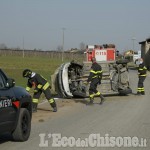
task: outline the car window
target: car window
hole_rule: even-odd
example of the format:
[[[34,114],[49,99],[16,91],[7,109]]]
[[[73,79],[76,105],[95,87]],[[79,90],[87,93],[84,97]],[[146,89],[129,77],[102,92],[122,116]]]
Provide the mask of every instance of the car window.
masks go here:
[[[5,81],[4,77],[1,73],[0,71],[0,89],[5,87]]]

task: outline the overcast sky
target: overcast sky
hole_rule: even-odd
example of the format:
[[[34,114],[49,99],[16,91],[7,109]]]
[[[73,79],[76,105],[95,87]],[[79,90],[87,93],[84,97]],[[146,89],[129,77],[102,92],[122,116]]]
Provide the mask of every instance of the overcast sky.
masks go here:
[[[132,49],[133,47],[137,50],[139,50],[140,46],[138,42],[140,42],[144,40],[150,36],[150,0],[0,0],[0,44],[3,43],[9,48],[18,47],[27,49],[32,49],[53,50],[58,48],[58,46],[61,46],[63,42],[63,28],[65,28],[64,33],[64,48],[65,50],[73,48],[80,48],[81,41],[87,45],[103,44],[110,43],[114,43],[119,51],[123,51],[127,49]]]

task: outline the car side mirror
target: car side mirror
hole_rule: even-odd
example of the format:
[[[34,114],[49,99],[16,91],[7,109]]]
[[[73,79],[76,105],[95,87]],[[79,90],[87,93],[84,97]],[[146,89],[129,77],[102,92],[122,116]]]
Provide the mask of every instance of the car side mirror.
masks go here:
[[[9,87],[10,88],[15,86],[15,80],[11,78],[8,78],[6,85],[6,87]]]

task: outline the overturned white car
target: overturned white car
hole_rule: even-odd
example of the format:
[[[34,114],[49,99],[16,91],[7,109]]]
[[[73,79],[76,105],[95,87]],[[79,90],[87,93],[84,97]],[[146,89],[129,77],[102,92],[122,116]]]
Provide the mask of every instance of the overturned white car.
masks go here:
[[[55,72],[52,76],[52,87],[59,96],[60,97],[65,98],[80,97],[88,97],[88,89],[89,87],[84,84],[87,79],[91,65],[91,62],[86,62],[82,64],[77,63],[73,61],[71,62],[65,63],[60,66]],[[122,94],[125,95],[132,93],[132,91],[129,86],[129,75],[127,67],[128,60],[120,60],[122,61],[110,62],[97,62],[102,66],[103,74],[102,78],[101,83],[98,87],[98,90],[104,95]]]

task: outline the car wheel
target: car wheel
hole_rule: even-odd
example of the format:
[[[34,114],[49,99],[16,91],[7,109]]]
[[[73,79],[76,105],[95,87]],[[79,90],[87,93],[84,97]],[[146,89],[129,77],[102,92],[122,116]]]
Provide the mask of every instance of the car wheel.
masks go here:
[[[86,93],[77,91],[75,91],[72,93],[75,98],[85,98],[89,96],[86,96]]]
[[[22,108],[21,107],[20,112],[17,125],[16,128],[12,134],[14,140],[17,141],[24,141],[28,140],[29,136],[30,136],[31,124],[31,117],[29,112],[26,108]]]

